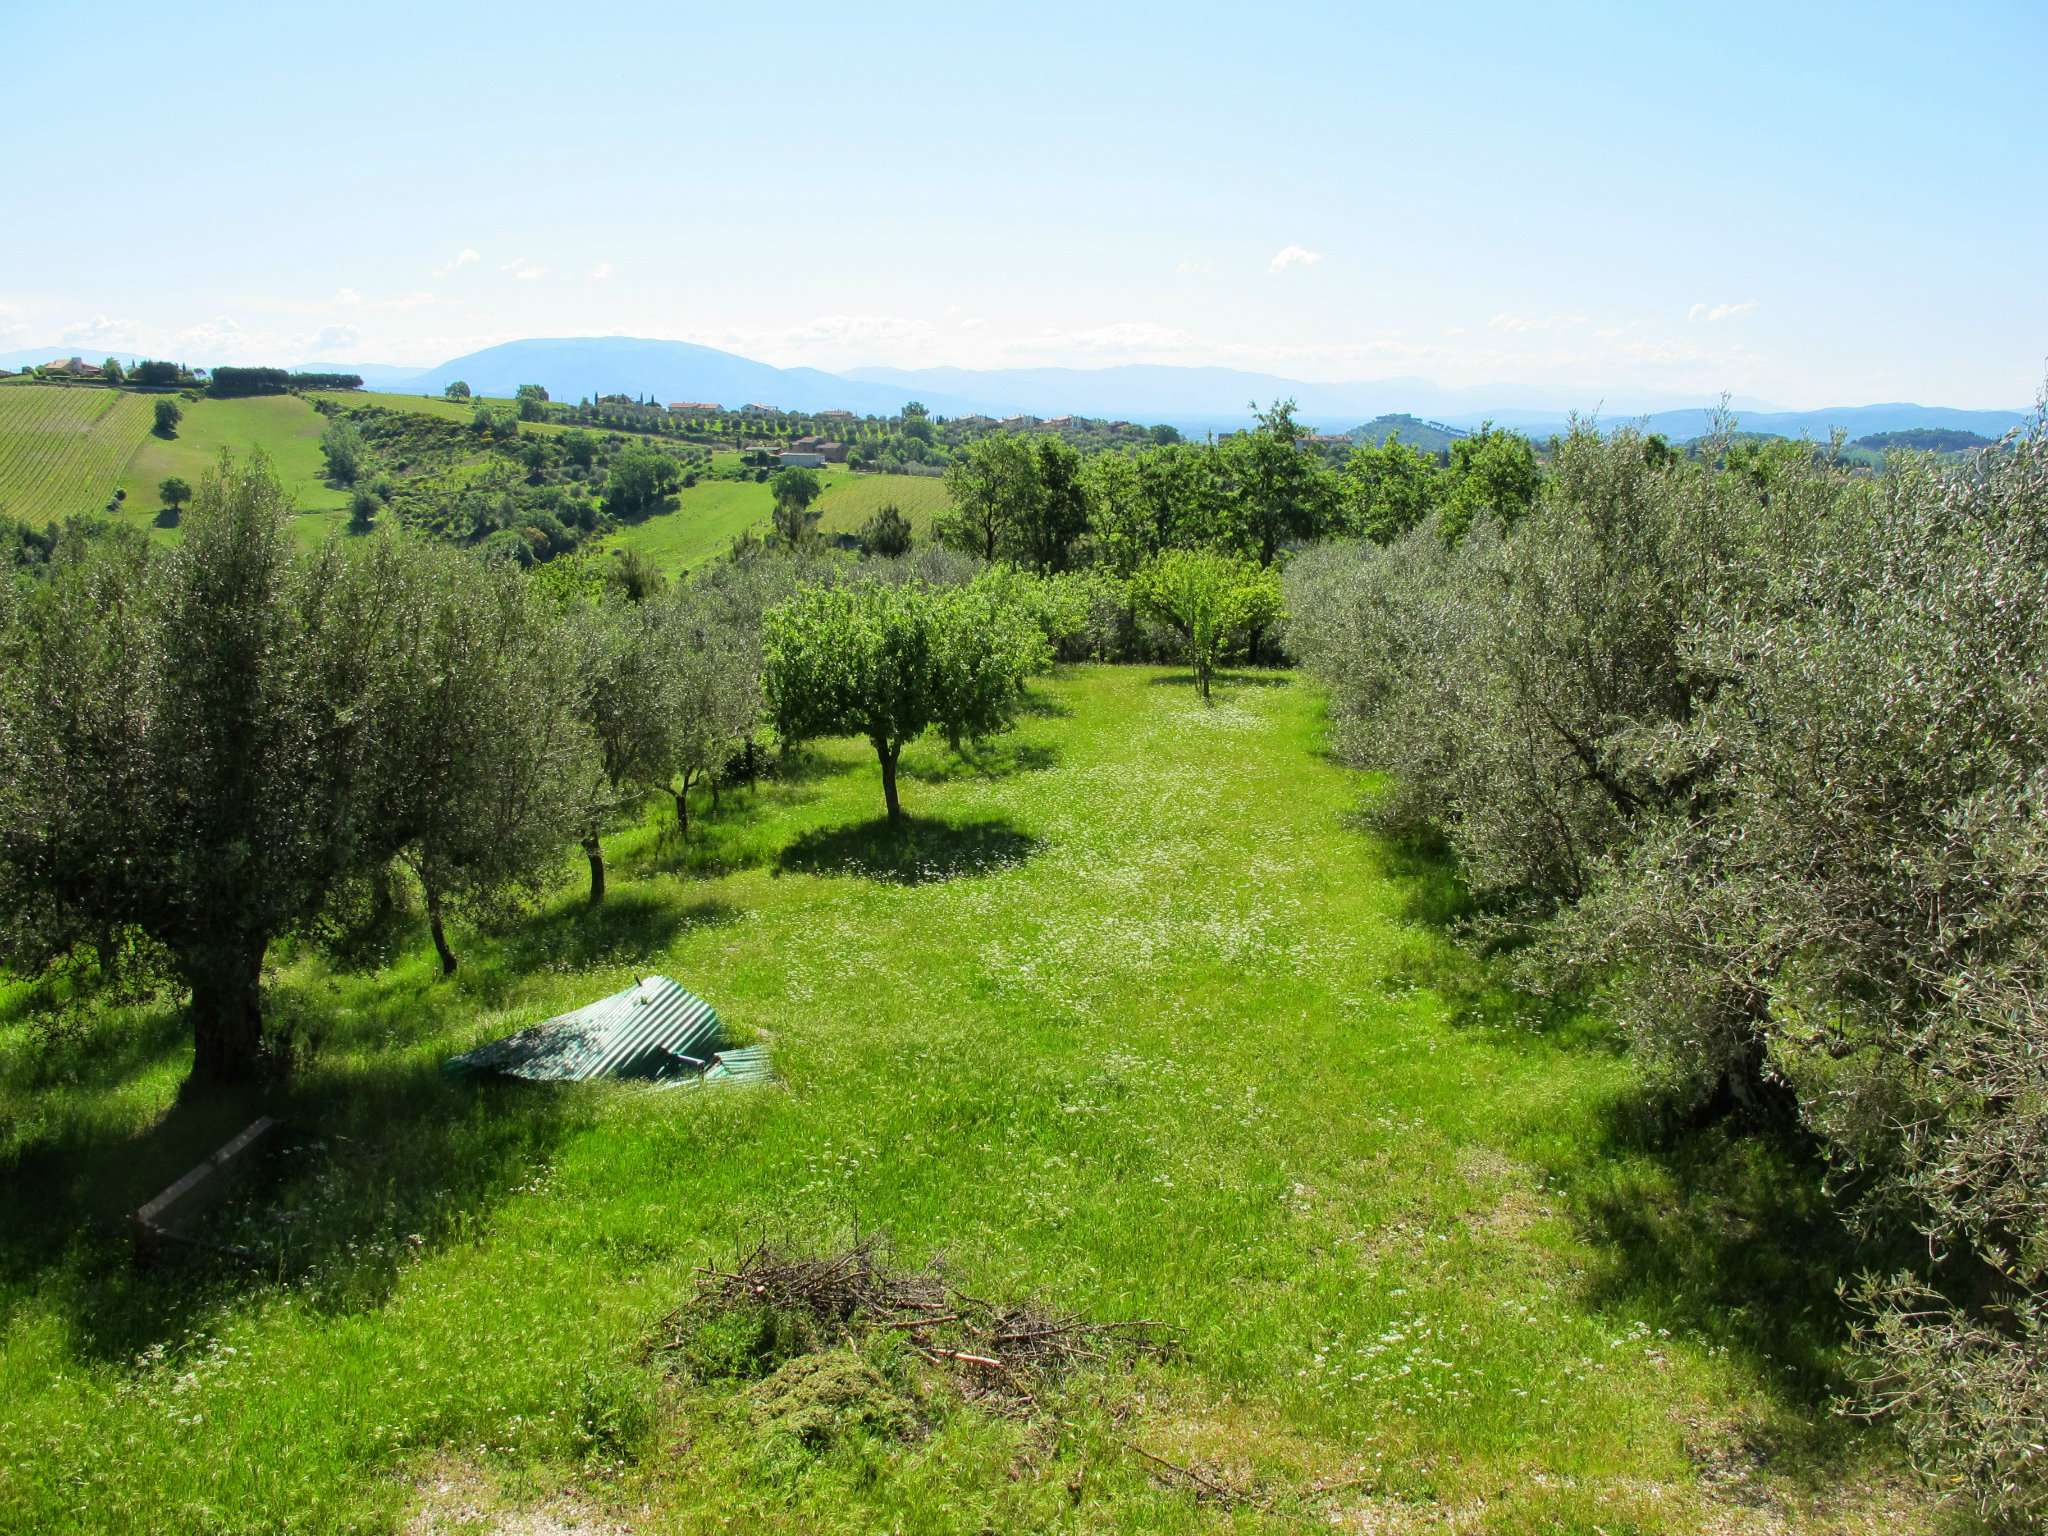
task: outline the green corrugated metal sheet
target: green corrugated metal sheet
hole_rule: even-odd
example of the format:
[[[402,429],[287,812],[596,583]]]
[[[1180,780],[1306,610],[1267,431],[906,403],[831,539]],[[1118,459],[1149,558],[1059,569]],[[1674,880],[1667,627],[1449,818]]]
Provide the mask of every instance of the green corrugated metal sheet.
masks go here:
[[[668,977],[654,975],[619,993],[448,1060],[444,1070],[459,1074],[494,1072],[532,1080],[577,1081],[606,1077],[670,1083],[695,1080],[713,1063],[720,1026],[712,1007]]]
[[[719,1051],[702,1077],[706,1083],[720,1081],[735,1083],[764,1082],[772,1077],[768,1047],[764,1045]]]

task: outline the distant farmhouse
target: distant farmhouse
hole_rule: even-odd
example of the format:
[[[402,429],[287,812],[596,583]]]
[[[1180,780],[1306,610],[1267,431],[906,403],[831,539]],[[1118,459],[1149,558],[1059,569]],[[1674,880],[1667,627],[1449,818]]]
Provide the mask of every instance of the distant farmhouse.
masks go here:
[[[766,404],[756,402],[750,403],[743,408],[743,414],[750,415],[764,415],[771,416],[784,414],[780,408]]]
[[[846,459],[848,451],[845,444],[819,436],[813,435],[797,438],[792,445],[793,449],[799,452],[815,454],[829,462],[842,462]]]
[[[817,420],[846,421],[850,422],[857,419],[855,413],[849,410],[840,409],[818,411],[815,415]]]
[[[85,363],[78,355],[65,359],[55,360],[43,367],[42,372],[76,378],[96,378],[104,376],[102,365]]]
[[[1027,414],[1020,414],[1002,419],[1000,424],[1003,428],[1020,431],[1032,428],[1039,424],[1038,418]]]
[[[778,467],[815,469],[824,467],[827,461],[820,452],[791,450],[779,451],[775,456]]]
[[[682,401],[669,403],[667,408],[671,413],[684,414],[723,414],[724,408],[720,403]]]

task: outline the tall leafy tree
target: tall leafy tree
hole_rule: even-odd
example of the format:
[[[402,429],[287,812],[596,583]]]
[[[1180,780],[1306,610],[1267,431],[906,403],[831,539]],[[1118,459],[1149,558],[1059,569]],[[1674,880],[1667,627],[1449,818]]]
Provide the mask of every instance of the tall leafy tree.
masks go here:
[[[571,825],[589,864],[591,905],[602,904],[607,891],[602,838],[618,819],[639,805],[649,788],[666,783],[671,771],[672,755],[660,619],[656,606],[609,599],[570,611],[565,622],[567,653],[576,685],[575,709],[587,738],[571,800]]]
[[[1452,442],[1443,520],[1447,536],[1458,539],[1483,514],[1506,526],[1514,524],[1534,506],[1543,481],[1533,443],[1523,435],[1486,424],[1480,431]]]
[[[1020,500],[1013,523],[1009,552],[1029,569],[1052,573],[1068,569],[1074,561],[1077,546],[1088,531],[1090,511],[1088,487],[1083,477],[1081,455],[1072,445],[1057,437],[1044,437],[1035,443],[1033,471],[1035,494]]]
[[[946,473],[951,510],[935,522],[934,533],[940,543],[992,561],[1011,550],[1039,492],[1037,461],[1028,440],[1014,433],[994,433],[972,442]]]
[[[1227,484],[1222,531],[1229,547],[1269,567],[1285,544],[1315,538],[1326,530],[1333,498],[1329,474],[1315,457],[1297,446],[1302,431],[1295,422],[1293,401],[1282,401],[1257,414],[1254,428],[1225,440],[1219,450],[1220,467]]]
[[[1342,485],[1346,521],[1353,530],[1378,544],[1387,544],[1422,522],[1437,505],[1442,494],[1441,476],[1434,457],[1402,442],[1391,432],[1380,446],[1362,445],[1352,451],[1344,467]]]

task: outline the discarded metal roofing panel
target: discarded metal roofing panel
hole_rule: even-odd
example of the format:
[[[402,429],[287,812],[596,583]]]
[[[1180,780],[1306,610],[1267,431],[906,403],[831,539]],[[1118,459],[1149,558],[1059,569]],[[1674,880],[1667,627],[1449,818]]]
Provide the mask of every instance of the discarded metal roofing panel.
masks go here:
[[[762,1045],[722,1050],[715,1055],[711,1065],[703,1074],[703,1082],[753,1083],[769,1081],[772,1077],[769,1048]]]
[[[652,976],[621,992],[448,1060],[444,1070],[459,1074],[493,1072],[538,1081],[580,1081],[603,1077],[662,1082],[694,1080],[712,1064],[721,1027],[712,1006],[665,976]]]

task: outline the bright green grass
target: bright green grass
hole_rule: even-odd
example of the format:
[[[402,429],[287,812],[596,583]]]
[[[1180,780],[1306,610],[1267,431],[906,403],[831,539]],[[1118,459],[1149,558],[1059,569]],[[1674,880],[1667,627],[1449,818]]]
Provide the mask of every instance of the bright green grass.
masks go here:
[[[726,553],[734,539],[749,529],[765,534],[770,528],[773,498],[768,485],[750,480],[706,479],[680,492],[676,509],[618,529],[598,542],[601,549],[632,549],[667,573],[683,572]],[[834,466],[817,472],[829,496],[831,489],[850,477],[850,472]]]
[[[176,475],[196,487],[224,450],[242,458],[259,448],[269,459],[295,508],[302,513],[342,512],[348,507],[348,490],[328,485],[320,441],[329,423],[303,399],[291,394],[180,402],[184,413],[174,438],[165,439],[148,432],[121,476],[130,510],[153,512],[160,504],[158,488],[164,478]]]
[[[283,956],[272,999],[319,1048],[291,1091],[263,1105],[321,1139],[295,1162],[290,1256],[274,1274],[210,1280],[133,1272],[118,1219],[258,1106],[176,1103],[188,1053],[175,1015],[151,1010],[38,1054],[23,1023],[0,1022],[0,1339],[0,1530],[265,1531],[399,1530],[420,1511],[537,1532],[562,1509],[647,1531],[917,1532],[1302,1530],[1660,1533],[1928,1529],[1927,1509],[1890,1473],[1884,1441],[1829,1421],[1822,1402],[1839,1320],[1812,1271],[1829,1263],[1813,1185],[1765,1143],[1658,1145],[1635,1129],[1630,1071],[1601,1028],[1504,993],[1431,925],[1455,897],[1440,870],[1400,860],[1349,824],[1359,785],[1321,754],[1318,698],[1286,675],[1223,678],[1209,708],[1174,671],[1096,668],[1041,683],[1021,728],[968,766],[927,740],[904,756],[908,835],[885,833],[873,759],[859,743],[827,743],[794,775],[701,812],[686,856],[651,822],[612,839],[613,898],[593,913],[573,888],[505,931],[456,933],[465,968],[446,983],[416,935],[386,969],[360,974]],[[1178,1351],[1134,1370],[1085,1373],[1019,1425],[935,1395],[927,1436],[813,1454],[761,1439],[734,1390],[666,1379],[639,1351],[703,1264],[763,1238],[823,1246],[858,1225],[889,1232],[908,1262],[939,1254],[975,1293],[1174,1324]],[[771,1039],[781,1084],[722,1092],[457,1084],[438,1071],[447,1054],[660,971],[703,993],[740,1036]],[[1124,1443],[1263,1489],[1266,1506],[1201,1503]],[[655,1416],[620,1446],[580,1436],[625,1405]]]
[[[821,496],[819,505],[824,512],[819,527],[825,534],[854,533],[886,504],[895,504],[911,526],[916,538],[927,538],[933,520],[951,508],[943,479],[935,476],[861,474],[837,482]]]
[[[149,433],[153,417],[149,397],[111,389],[45,385],[19,385],[0,392],[0,513],[35,524],[102,512],[121,479],[123,468]]]

